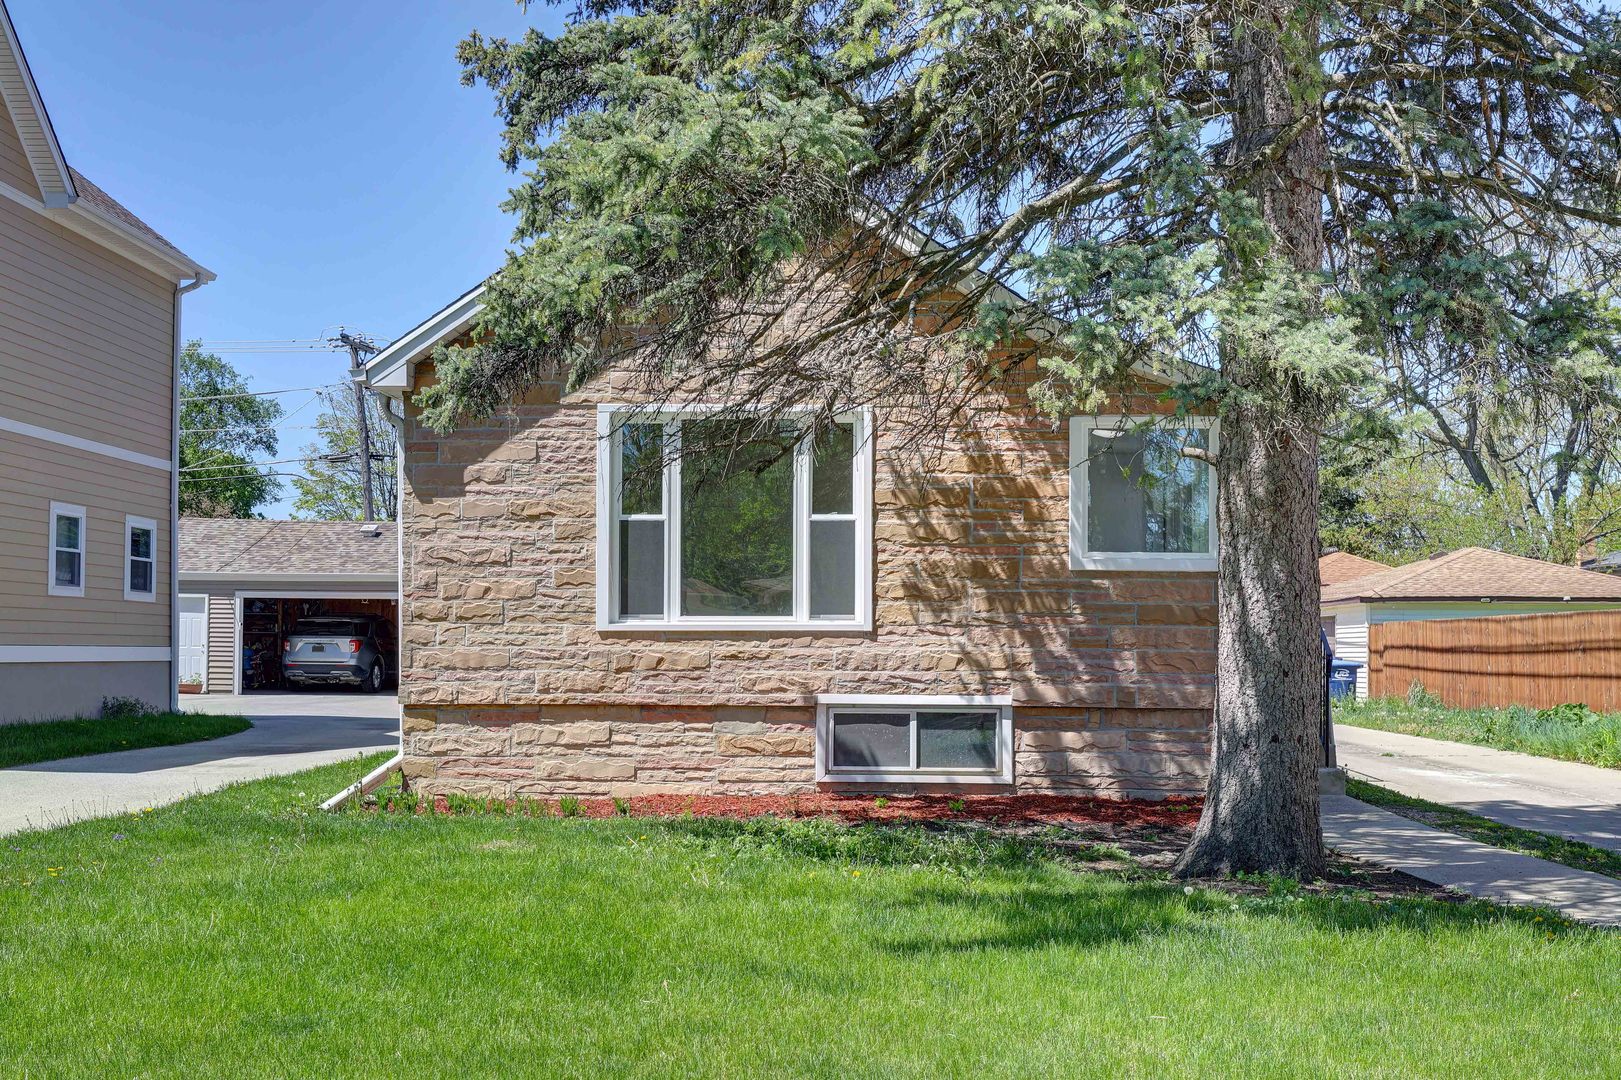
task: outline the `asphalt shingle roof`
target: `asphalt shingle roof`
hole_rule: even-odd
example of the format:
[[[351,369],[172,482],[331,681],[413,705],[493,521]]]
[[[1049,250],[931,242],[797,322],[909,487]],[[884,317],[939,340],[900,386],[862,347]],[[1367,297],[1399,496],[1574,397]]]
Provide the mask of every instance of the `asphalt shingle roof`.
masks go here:
[[[79,197],[99,210],[123,223],[182,261],[189,262],[189,258],[172,243],[88,178],[70,166],[69,171]]]
[[[397,526],[391,522],[377,523],[236,519],[182,518],[180,524],[180,573],[232,573],[247,577],[262,574],[300,574],[325,575],[397,573]]]
[[[1621,578],[1471,546],[1429,559],[1330,585],[1323,585],[1322,602],[1353,601],[1474,600],[1621,601]]]
[[[1322,556],[1319,561],[1319,575],[1320,583],[1324,588],[1390,569],[1388,564],[1364,558],[1343,551],[1335,551]]]

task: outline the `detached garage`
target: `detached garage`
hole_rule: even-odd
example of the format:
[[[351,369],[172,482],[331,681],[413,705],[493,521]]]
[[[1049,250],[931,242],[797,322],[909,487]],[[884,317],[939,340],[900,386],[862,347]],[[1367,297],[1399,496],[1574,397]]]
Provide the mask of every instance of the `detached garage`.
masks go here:
[[[282,674],[282,655],[287,636],[300,620],[347,616],[377,616],[398,633],[398,548],[395,523],[319,522],[184,518],[180,521],[180,669],[183,692],[225,693],[288,689]]]

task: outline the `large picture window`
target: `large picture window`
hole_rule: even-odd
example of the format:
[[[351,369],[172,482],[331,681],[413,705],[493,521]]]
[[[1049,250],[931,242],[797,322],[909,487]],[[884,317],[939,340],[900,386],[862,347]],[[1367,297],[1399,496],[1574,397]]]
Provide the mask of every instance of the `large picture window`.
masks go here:
[[[671,412],[604,407],[599,416],[599,626],[683,628],[865,628],[870,626],[870,439],[864,414],[849,414],[812,439],[790,418],[763,435],[756,423],[694,409]]]
[[[1186,448],[1215,452],[1218,427],[1212,418],[1198,417],[1146,425],[1116,417],[1084,417],[1071,419],[1071,564],[1074,569],[1139,569],[1214,570],[1216,553],[1214,472],[1206,462],[1183,453]]]
[[[818,699],[817,776],[818,782],[999,783],[1011,783],[1011,697],[1001,696],[823,696]]]

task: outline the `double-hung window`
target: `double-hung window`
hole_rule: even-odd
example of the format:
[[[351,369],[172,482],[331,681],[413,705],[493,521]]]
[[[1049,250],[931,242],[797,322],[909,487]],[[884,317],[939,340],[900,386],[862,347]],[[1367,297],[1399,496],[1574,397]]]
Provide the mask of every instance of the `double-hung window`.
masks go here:
[[[54,596],[80,597],[84,596],[86,511],[82,506],[53,502],[50,505],[50,525],[48,559],[48,594]]]
[[[1213,570],[1216,566],[1215,476],[1208,462],[1184,453],[1188,448],[1215,453],[1218,431],[1215,418],[1199,417],[1140,422],[1118,417],[1076,417],[1070,421],[1071,561],[1072,569]]]
[[[849,696],[825,695],[818,698],[816,773],[818,782],[890,782],[964,784],[1006,784],[1012,781],[1011,696],[889,695]]]
[[[153,601],[156,595],[155,576],[155,539],[157,526],[154,520],[127,515],[125,533],[125,598],[129,600]]]
[[[870,502],[871,452],[870,425],[865,413],[846,414],[812,438],[791,415],[762,436],[759,422],[696,408],[657,411],[603,405],[599,413],[598,568],[598,626],[603,628],[730,629],[864,629],[870,627]]]

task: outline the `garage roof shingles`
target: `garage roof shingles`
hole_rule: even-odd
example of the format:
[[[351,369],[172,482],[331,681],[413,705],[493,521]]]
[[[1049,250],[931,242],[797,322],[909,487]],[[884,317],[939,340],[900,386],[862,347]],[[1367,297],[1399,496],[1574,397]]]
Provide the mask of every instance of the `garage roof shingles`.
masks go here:
[[[1319,558],[1319,575],[1320,583],[1324,588],[1391,569],[1390,565],[1361,557],[1342,551],[1333,551]]]
[[[1621,601],[1621,578],[1472,546],[1426,560],[1322,587],[1321,602],[1361,601],[1365,602],[1437,600]]]
[[[314,575],[329,576],[395,574],[398,568],[397,526],[392,522],[378,523],[236,519],[181,518],[180,527],[180,561],[182,574],[230,574],[251,577],[259,575]]]

